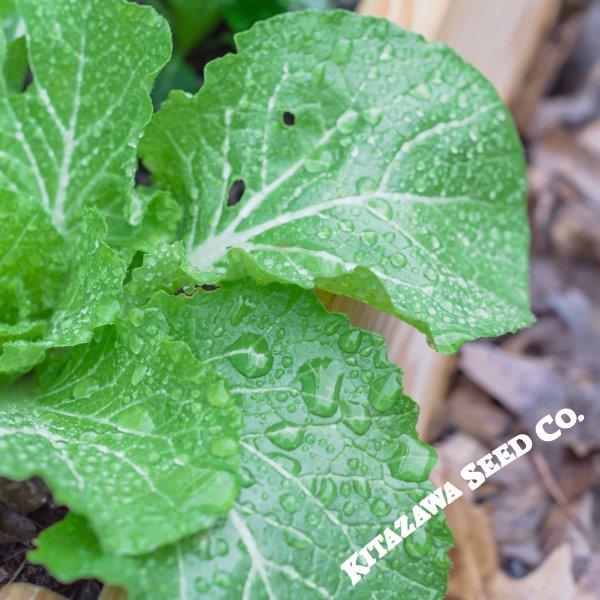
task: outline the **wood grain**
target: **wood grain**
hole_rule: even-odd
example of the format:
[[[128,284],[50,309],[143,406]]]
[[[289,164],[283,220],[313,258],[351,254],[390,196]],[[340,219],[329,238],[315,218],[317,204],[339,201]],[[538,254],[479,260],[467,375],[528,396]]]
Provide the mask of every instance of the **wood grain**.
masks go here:
[[[63,596],[45,588],[25,583],[12,583],[5,586],[0,589],[0,600],[68,600]]]

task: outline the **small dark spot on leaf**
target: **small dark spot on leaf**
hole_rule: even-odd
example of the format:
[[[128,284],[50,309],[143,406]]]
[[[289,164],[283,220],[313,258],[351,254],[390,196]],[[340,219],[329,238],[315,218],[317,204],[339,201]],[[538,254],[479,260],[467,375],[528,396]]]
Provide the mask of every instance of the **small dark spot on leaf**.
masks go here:
[[[296,117],[295,116],[292,112],[286,111],[283,114],[283,123],[288,126],[290,126],[294,125],[296,121]]]
[[[25,73],[22,85],[22,90],[20,91],[24,92],[30,87],[34,80],[33,74],[32,70],[28,67]]]
[[[151,179],[149,171],[145,167],[142,162],[138,160],[137,171],[136,169],[135,179],[137,186],[149,186],[151,183]]]
[[[234,181],[230,189],[227,202],[227,206],[232,206],[237,204],[241,199],[245,191],[245,182],[239,178],[238,180]]]
[[[209,292],[217,290],[221,286],[210,284],[205,284],[200,286],[204,291]]]

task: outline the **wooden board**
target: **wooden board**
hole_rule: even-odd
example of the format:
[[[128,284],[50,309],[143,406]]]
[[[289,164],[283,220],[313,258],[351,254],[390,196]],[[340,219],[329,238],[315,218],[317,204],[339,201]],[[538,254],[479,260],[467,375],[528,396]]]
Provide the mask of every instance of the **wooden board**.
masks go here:
[[[0,589],[0,600],[67,600],[65,597],[50,590],[37,586],[25,583],[10,583]]]
[[[514,97],[544,36],[556,19],[560,5],[560,0],[363,0],[359,7],[359,12],[387,18],[401,26],[421,34],[426,38],[446,43],[477,68],[492,81],[505,101],[510,102]]]

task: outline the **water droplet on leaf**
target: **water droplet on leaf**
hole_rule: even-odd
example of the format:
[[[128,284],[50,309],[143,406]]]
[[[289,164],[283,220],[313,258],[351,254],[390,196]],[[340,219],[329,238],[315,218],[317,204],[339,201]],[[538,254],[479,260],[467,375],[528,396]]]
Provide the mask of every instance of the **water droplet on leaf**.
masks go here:
[[[299,369],[298,374],[302,390],[302,396],[309,411],[314,414],[323,417],[330,417],[338,411],[340,390],[343,377],[340,366],[330,359],[317,358],[306,363]]]
[[[382,412],[386,411],[402,398],[402,390],[398,375],[393,372],[376,380],[371,386],[369,390],[368,397],[369,402],[378,410]]]
[[[420,482],[426,480],[431,469],[435,463],[436,459],[435,451],[429,446],[410,436],[403,434],[398,441],[398,449],[393,458],[387,462],[393,476],[403,481]]]
[[[211,453],[216,456],[222,457],[226,457],[234,455],[237,451],[238,447],[238,442],[234,439],[226,436],[218,438],[212,442],[210,449]]]
[[[339,117],[337,121],[336,126],[339,131],[344,134],[348,134],[352,132],[356,127],[358,120],[358,113],[352,109],[348,110]]]
[[[295,449],[303,443],[304,439],[304,431],[300,428],[287,423],[283,422],[274,425],[267,430],[267,436],[272,443],[285,450],[290,451]]]
[[[229,360],[239,373],[245,376],[253,378],[264,376],[271,370],[273,363],[273,355],[270,350],[267,342],[264,337],[256,334],[244,334],[237,341],[225,349]]]

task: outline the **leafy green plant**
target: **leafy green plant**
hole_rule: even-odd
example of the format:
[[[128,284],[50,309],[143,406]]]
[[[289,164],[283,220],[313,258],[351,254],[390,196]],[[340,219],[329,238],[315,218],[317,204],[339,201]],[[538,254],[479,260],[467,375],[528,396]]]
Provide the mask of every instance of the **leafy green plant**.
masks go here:
[[[40,536],[37,549],[29,555],[62,580],[92,577],[127,587],[131,598],[346,598],[352,587],[338,565],[433,488],[427,478],[436,456],[416,435],[417,406],[402,393],[400,370],[388,362],[382,338],[351,327],[344,316],[327,312],[314,295],[315,287],[357,298],[414,324],[439,351],[454,352],[465,340],[512,331],[531,322],[526,288],[528,235],[523,202],[525,185],[523,157],[513,123],[491,85],[450,50],[378,20],[341,11],[285,13],[236,36],[237,52],[210,63],[197,96],[175,91],[154,116],[149,95],[153,79],[169,58],[171,46],[167,24],[153,9],[116,0],[16,0],[16,10],[25,27],[31,83],[23,93],[0,81],[0,288],[0,373],[0,475],[18,479],[40,475],[72,513]],[[445,589],[451,536],[440,513],[386,557],[352,592],[355,597],[442,598]],[[134,186],[137,153],[152,176],[153,187]]]

